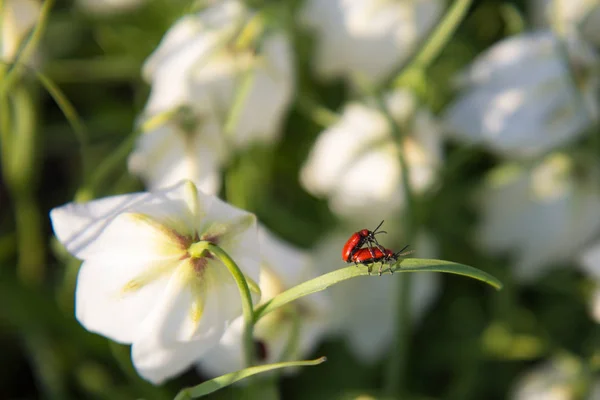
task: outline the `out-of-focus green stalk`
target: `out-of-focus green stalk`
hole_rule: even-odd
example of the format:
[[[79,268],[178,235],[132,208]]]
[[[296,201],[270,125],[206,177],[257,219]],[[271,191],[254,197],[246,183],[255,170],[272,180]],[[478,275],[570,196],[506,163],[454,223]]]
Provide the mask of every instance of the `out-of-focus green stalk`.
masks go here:
[[[387,370],[384,390],[387,395],[397,398],[406,398],[406,385],[408,365],[408,356],[411,327],[410,303],[411,295],[410,274],[404,274],[400,279],[398,290],[398,301],[397,334]],[[398,71],[391,75],[388,80],[384,81],[384,88],[410,70],[416,69],[424,70],[434,61],[453,35],[469,9],[472,0],[456,0],[448,10],[437,26],[425,40],[419,52],[400,67]],[[409,179],[409,171],[407,162],[401,149],[399,156],[406,201],[406,213],[405,217],[406,225],[406,237],[409,242],[414,238],[417,228],[414,197]],[[387,109],[380,90],[373,91],[379,107],[386,117],[396,140],[401,143],[402,133],[393,117]]]
[[[19,276],[23,282],[32,285],[37,285],[41,284],[44,278],[45,270],[45,239],[42,230],[43,220],[39,205],[35,199],[33,193],[25,193],[13,197],[16,217],[18,243],[18,251],[19,259],[17,268]]]
[[[138,136],[146,131],[154,129],[163,124],[168,122],[178,114],[182,109],[176,108],[155,115],[149,118],[141,124],[128,136],[123,141],[120,145],[103,160],[95,169],[88,182],[76,192],[75,201],[87,201],[94,198],[98,190],[108,179],[112,175],[119,169],[131,151]]]
[[[409,71],[416,69],[424,70],[434,61],[449,41],[469,10],[472,0],[456,0],[449,8],[439,23],[423,41],[419,51],[405,62],[395,71],[383,81],[381,88],[386,88],[398,78]]]
[[[52,342],[48,336],[41,332],[31,331],[23,332],[25,347],[32,365],[37,385],[45,398],[53,400],[58,400],[68,398],[67,394],[64,370],[64,364],[61,359],[61,355],[57,351],[56,344]]]
[[[297,103],[299,110],[309,117],[313,122],[320,126],[325,128],[328,127],[339,120],[339,115],[336,113],[323,106],[306,94],[300,93],[297,98]]]
[[[87,177],[90,169],[89,166],[88,134],[85,126],[75,108],[62,91],[52,80],[42,73],[38,72],[34,70],[34,74],[38,80],[54,100],[61,110],[72,128],[79,143],[82,169],[82,175],[84,179]]]
[[[17,270],[22,281],[31,285],[38,285],[43,281],[45,264],[45,239],[43,233],[43,217],[36,198],[37,177],[38,131],[35,125],[36,116],[31,95],[26,89],[20,87],[12,91],[10,99],[6,96],[1,99],[10,104],[12,99],[12,111],[9,104],[8,111],[12,118],[13,125],[2,129],[10,129],[9,149],[10,153],[9,158],[2,160],[3,172],[14,206],[16,229],[17,235],[18,261]]]
[[[42,228],[42,216],[35,195],[37,168],[36,164],[38,140],[33,102],[31,96],[24,87],[16,87],[23,75],[23,68],[15,68],[14,65],[28,64],[42,36],[54,0],[46,0],[40,12],[39,18],[28,39],[19,52],[13,66],[0,65],[0,146],[2,150],[2,171],[14,205],[18,252],[18,273],[22,281],[30,285],[37,285],[42,283],[45,263],[45,246]]]
[[[424,69],[428,67],[438,56],[443,49],[447,44],[464,18],[471,4],[472,0],[456,0],[448,10],[440,22],[428,37],[425,43],[421,49],[417,54],[412,64],[417,68]]]
[[[402,274],[397,285],[397,320],[396,335],[388,365],[384,389],[387,394],[394,397],[404,398],[406,394],[406,386],[409,348],[411,329],[411,303],[411,274]],[[406,239],[409,243],[415,236],[417,225],[415,210],[415,199],[410,180],[409,166],[403,151],[403,133],[398,124],[387,108],[384,99],[377,94],[375,97],[380,110],[384,115],[395,139],[398,144],[399,152],[398,152],[406,204],[404,220],[406,221],[405,232]]]

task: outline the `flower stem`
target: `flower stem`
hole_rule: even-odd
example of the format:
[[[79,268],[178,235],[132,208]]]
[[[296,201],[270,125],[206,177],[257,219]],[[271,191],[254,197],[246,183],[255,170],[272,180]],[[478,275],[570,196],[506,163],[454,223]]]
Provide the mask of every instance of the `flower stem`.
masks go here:
[[[406,396],[406,380],[408,360],[408,352],[411,329],[410,301],[411,297],[411,274],[402,274],[397,285],[397,298],[396,305],[397,309],[396,336],[391,353],[385,383],[385,392],[390,396],[402,398]],[[396,140],[399,144],[399,160],[406,203],[404,220],[406,220],[405,233],[408,243],[414,237],[418,224],[415,212],[415,197],[411,186],[409,166],[405,156],[402,144],[404,134],[389,111],[384,100],[380,95],[375,95],[379,109],[384,115]]]
[[[13,203],[17,236],[18,260],[18,273],[22,281],[29,285],[38,285],[43,282],[45,265],[45,241],[43,233],[43,219],[36,196],[36,185],[38,178],[38,159],[39,133],[35,122],[37,118],[33,96],[25,87],[19,86],[9,94],[5,93],[0,93],[0,117],[2,121],[2,140],[3,156],[1,160],[3,175]]]
[[[468,11],[473,0],[456,0],[448,10],[437,25],[423,41],[419,51],[417,52],[384,80],[380,88],[387,87],[398,78],[408,71],[416,69],[424,70],[434,61],[451,38]]]
[[[201,241],[191,245],[188,250],[189,254],[193,257],[200,258],[205,251],[209,251],[219,258],[229,271],[233,277],[238,287],[242,302],[242,308],[245,327],[243,337],[243,343],[245,361],[247,366],[250,367],[254,364],[255,357],[255,353],[253,335],[254,322],[253,303],[248,283],[244,275],[235,262],[225,251],[218,246],[206,241]]]
[[[146,120],[121,142],[119,146],[106,157],[102,161],[94,170],[86,184],[78,190],[75,196],[75,201],[87,201],[94,198],[102,185],[117,171],[121,170],[122,165],[134,146],[135,142],[139,135],[145,132],[156,128],[168,122],[175,117],[181,112],[181,108],[176,108],[154,115]]]

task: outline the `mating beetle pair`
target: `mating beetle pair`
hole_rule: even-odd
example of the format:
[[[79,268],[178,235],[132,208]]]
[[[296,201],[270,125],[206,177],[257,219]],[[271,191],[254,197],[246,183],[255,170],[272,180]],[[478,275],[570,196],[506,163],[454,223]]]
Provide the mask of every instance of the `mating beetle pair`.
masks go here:
[[[387,233],[386,231],[378,231],[384,221],[380,221],[382,222],[372,231],[364,229],[354,233],[348,240],[343,247],[342,252],[342,258],[346,263],[363,264],[372,264],[376,262],[381,262],[378,273],[381,277],[383,264],[389,262],[388,266],[390,273],[393,273],[391,266],[391,261],[397,261],[399,257],[410,254],[411,252],[404,252],[408,245],[398,252],[395,252],[380,245],[375,237],[376,234]],[[366,243],[367,247],[363,248]]]

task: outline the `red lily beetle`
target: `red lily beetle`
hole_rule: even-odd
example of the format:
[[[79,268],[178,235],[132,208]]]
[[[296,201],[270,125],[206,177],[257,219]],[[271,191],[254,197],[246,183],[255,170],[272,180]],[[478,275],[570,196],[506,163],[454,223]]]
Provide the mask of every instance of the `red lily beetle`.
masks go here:
[[[364,244],[367,243],[369,253],[373,259],[375,255],[373,249],[374,244],[378,249],[380,254],[384,254],[386,249],[377,242],[375,235],[381,233],[388,233],[385,231],[378,231],[384,221],[380,221],[382,222],[372,231],[364,229],[354,233],[348,240],[343,247],[342,252],[342,259],[346,262],[352,262],[354,254],[361,249]]]
[[[383,248],[383,251],[378,248],[373,249],[365,248],[358,249],[352,256],[351,262],[353,262],[357,265],[362,264],[366,265],[378,262],[381,262],[378,272],[381,277],[383,264],[392,261],[397,261],[399,257],[401,257],[412,253],[412,251],[404,252],[408,247],[408,245],[401,250],[395,253],[392,250]],[[390,273],[393,273],[390,262],[388,266]]]

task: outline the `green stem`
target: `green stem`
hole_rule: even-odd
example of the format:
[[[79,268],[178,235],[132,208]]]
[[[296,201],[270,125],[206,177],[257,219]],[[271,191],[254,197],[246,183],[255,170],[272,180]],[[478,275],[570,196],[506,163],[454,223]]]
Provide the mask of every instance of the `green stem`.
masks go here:
[[[218,246],[206,241],[201,241],[191,245],[188,249],[189,254],[195,258],[200,258],[205,251],[209,251],[220,259],[232,275],[238,287],[242,302],[242,309],[245,329],[243,335],[243,343],[245,362],[249,368],[254,364],[255,356],[254,342],[253,335],[254,321],[253,303],[249,286],[247,281],[244,275],[235,262],[229,255]]]
[[[452,37],[454,33],[464,18],[471,4],[472,0],[456,0],[448,10],[441,21],[432,32],[427,39],[425,44],[416,56],[412,64],[417,67],[423,69],[427,68],[437,57]]]
[[[176,400],[189,400],[205,396],[216,391],[232,384],[242,379],[261,373],[283,368],[310,366],[316,366],[326,361],[325,357],[313,360],[300,361],[270,364],[252,367],[242,370],[226,374],[205,382],[199,385],[181,390],[174,399]]]
[[[84,124],[73,105],[68,99],[62,90],[47,76],[35,69],[23,64],[10,64],[0,61],[0,81],[10,66],[21,69],[35,76],[39,82],[54,100],[61,110],[74,132],[77,140],[80,146],[80,154],[83,176],[87,178],[89,169],[89,160],[88,137],[87,130]],[[5,121],[4,117],[2,123],[8,126],[10,123],[8,117]],[[2,131],[7,132],[11,129],[3,127]]]
[[[2,148],[11,155],[6,159],[2,159],[3,174],[12,199],[14,209],[17,238],[18,260],[17,270],[22,281],[30,285],[38,285],[42,283],[45,265],[45,239],[43,233],[43,217],[35,195],[38,168],[37,161],[39,139],[38,131],[35,125],[36,117],[35,106],[31,94],[23,87],[18,87],[12,91],[10,95],[1,95],[3,117],[7,112],[10,117],[10,126],[2,129],[10,129],[8,143],[2,141]],[[12,110],[10,104],[12,100]],[[3,109],[8,106],[8,110]]]
[[[404,274],[397,285],[397,317],[396,336],[388,365],[384,391],[391,396],[405,397],[409,347],[411,330],[411,278],[410,274]],[[406,238],[409,243],[414,237],[417,227],[417,222],[415,212],[415,197],[410,182],[410,175],[409,166],[405,156],[402,144],[404,134],[391,114],[381,96],[376,96],[380,110],[385,116],[394,137],[400,145],[398,153],[406,204],[405,211],[406,231]]]
[[[142,133],[156,128],[161,125],[166,123],[180,112],[181,108],[176,108],[155,115],[149,118],[124,139],[119,146],[97,166],[90,178],[88,183],[78,190],[75,196],[76,201],[85,201],[93,198],[100,188],[117,170],[121,169],[122,164],[130,153],[138,136]]]
[[[298,93],[297,102],[298,109],[317,125],[326,128],[333,124],[339,120],[339,115],[333,111],[321,105],[309,95],[305,93]]]
[[[416,53],[404,63],[386,79],[380,87],[388,87],[394,80],[402,75],[409,70],[414,69],[419,69],[424,70],[435,60],[441,51],[452,37],[454,33],[464,18],[470,7],[472,0],[456,0],[448,10],[440,22],[423,41],[420,51]]]
[[[18,252],[19,256],[18,263],[18,272],[21,279],[25,283],[36,286],[41,284],[44,278],[45,260],[45,238],[43,234],[43,218],[38,204],[34,197],[31,193],[26,193],[14,198],[14,203],[16,218]]]

